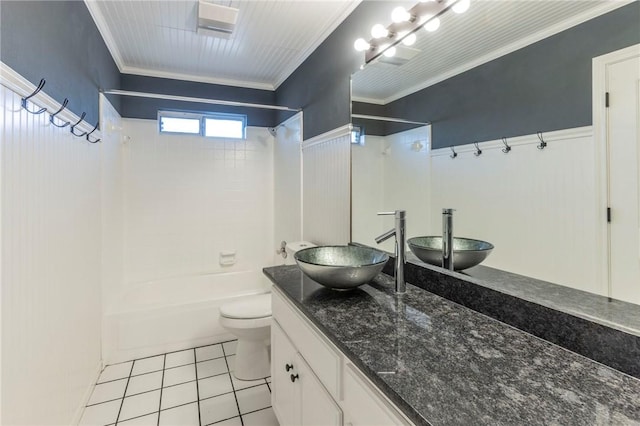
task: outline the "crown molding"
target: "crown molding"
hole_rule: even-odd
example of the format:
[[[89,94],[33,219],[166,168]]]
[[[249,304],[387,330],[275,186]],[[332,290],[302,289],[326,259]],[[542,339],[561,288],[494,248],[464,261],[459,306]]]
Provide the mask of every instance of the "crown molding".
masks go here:
[[[111,32],[98,5],[97,0],[83,0],[90,14],[110,53],[120,72],[122,73],[124,68],[124,61]]]
[[[230,86],[253,89],[274,91],[275,89],[273,85],[268,83],[262,83],[239,80],[211,77],[207,77],[183,73],[178,73],[152,70],[143,68],[131,67],[125,66],[121,72],[127,74],[171,79],[221,85]]]
[[[339,16],[329,25],[325,29],[313,44],[303,51],[300,52],[296,60],[290,63],[275,81],[274,86],[274,90],[278,88],[295,70],[299,68],[302,64],[334,31],[355,9],[363,0],[352,0]]]

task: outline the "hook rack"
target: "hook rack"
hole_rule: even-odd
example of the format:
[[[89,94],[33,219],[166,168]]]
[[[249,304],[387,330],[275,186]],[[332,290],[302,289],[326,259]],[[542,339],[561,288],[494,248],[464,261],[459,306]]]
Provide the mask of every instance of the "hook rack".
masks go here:
[[[510,152],[512,148],[508,145],[507,140],[504,136],[502,139],[502,141],[505,146],[506,147],[502,149],[502,152],[506,154]]]
[[[476,146],[476,151],[474,152],[474,156],[478,157],[479,156],[482,154],[482,150],[479,147],[479,146],[478,142],[474,142],[475,148]]]
[[[47,109],[46,108],[42,108],[36,111],[29,110],[27,107],[27,101],[31,98],[38,94],[43,88],[46,83],[46,79],[41,79],[35,91],[28,96],[22,98],[21,101],[21,106],[28,112],[35,115],[44,113]]]
[[[542,150],[548,145],[546,141],[545,142],[542,136],[542,132],[538,131],[537,134],[538,137],[540,141],[540,144],[536,145],[539,150]]]
[[[80,117],[79,121],[77,122],[71,126],[70,131],[73,135],[79,137],[83,137],[87,135],[87,132],[86,132],[79,134],[75,133],[75,127],[79,125],[84,119],[85,115],[86,117],[86,112],[83,112]]]
[[[456,158],[458,154],[456,152],[453,147],[454,146],[450,146],[450,148],[452,152],[452,155],[451,153],[450,158],[454,159],[455,158]]]
[[[88,142],[93,144],[96,143],[100,142],[101,140],[100,138],[93,140],[90,139],[90,135],[96,131],[99,125],[99,121],[98,121],[93,129],[94,130],[92,130],[86,134],[86,139]]]
[[[69,101],[66,97],[62,104],[61,108],[54,113],[50,115],[49,119],[50,123],[57,127],[62,128],[66,127],[70,125],[70,122],[68,121],[62,124],[62,125],[55,123],[54,118],[65,109]]]

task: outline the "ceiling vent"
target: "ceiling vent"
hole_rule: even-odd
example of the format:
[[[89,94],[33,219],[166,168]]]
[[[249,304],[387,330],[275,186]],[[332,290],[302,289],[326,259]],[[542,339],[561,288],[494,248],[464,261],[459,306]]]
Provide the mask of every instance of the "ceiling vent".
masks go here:
[[[399,44],[395,46],[396,48],[396,52],[394,56],[388,57],[383,54],[378,58],[378,62],[381,63],[388,64],[396,66],[402,66],[410,60],[414,58],[417,54],[421,52],[420,50],[402,45],[403,44]]]
[[[228,39],[231,38],[236,22],[239,9],[214,4],[206,1],[200,0],[198,3],[198,21],[197,34],[202,35]]]

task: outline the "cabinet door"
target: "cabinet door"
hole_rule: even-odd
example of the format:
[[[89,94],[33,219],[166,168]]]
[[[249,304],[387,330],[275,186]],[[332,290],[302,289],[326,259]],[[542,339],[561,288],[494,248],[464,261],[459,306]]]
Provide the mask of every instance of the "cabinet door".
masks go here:
[[[342,411],[332,398],[300,354],[298,354],[296,360],[297,373],[298,375],[295,382],[298,386],[297,390],[300,394],[300,404],[301,426],[342,426]]]
[[[271,331],[271,359],[272,391],[271,396],[273,409],[281,426],[297,426],[300,424],[299,417],[300,396],[298,382],[292,382],[291,377],[292,374],[298,374],[298,369],[296,363],[296,350],[280,326],[277,321],[273,320]]]
[[[410,425],[412,424],[393,408],[390,403],[386,401],[372,385],[368,384],[359,371],[352,365],[347,362],[344,374],[344,394],[343,407],[345,414],[345,426],[389,426]]]

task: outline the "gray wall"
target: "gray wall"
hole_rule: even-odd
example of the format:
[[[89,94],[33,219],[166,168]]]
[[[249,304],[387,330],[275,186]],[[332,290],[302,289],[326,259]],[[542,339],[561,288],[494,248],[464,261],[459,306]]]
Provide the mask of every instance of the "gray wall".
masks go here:
[[[354,11],[303,63],[276,91],[276,99],[279,105],[303,107],[303,136],[305,140],[334,129],[350,122],[350,75],[358,69],[362,61],[363,56],[354,50],[353,45],[355,39],[367,35],[370,30],[370,22],[388,15],[393,3],[385,1],[363,1]],[[279,121],[283,121],[285,117],[280,114]]]
[[[592,121],[592,58],[635,44],[640,43],[640,2],[635,2],[565,31],[391,103],[387,105],[387,115],[419,121],[427,120],[432,122],[433,147],[436,148],[535,133],[591,125]]]
[[[91,17],[83,1],[12,1],[2,0],[0,8],[0,59],[31,82],[37,85],[42,77],[46,80],[45,92],[61,103],[65,97],[69,99],[68,108],[79,116],[83,111],[87,113],[86,120],[93,125],[99,120],[99,88],[117,88],[120,84],[120,73]],[[110,97],[112,104],[119,110],[119,99]]]
[[[121,79],[121,88],[125,90],[214,99],[270,105],[275,105],[275,91],[252,89],[171,79],[140,76],[136,75],[122,74]],[[277,124],[277,114],[275,110],[251,108],[222,106],[217,105],[141,98],[124,96],[121,100],[121,116],[131,118],[156,119],[158,110],[160,109],[234,113],[247,115],[248,126],[273,127]]]

